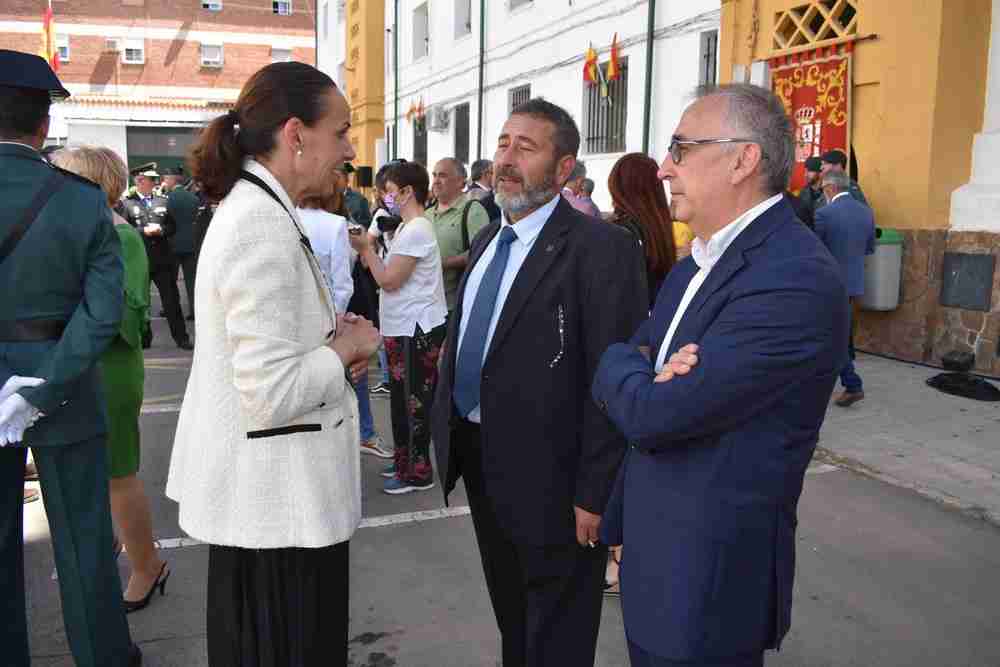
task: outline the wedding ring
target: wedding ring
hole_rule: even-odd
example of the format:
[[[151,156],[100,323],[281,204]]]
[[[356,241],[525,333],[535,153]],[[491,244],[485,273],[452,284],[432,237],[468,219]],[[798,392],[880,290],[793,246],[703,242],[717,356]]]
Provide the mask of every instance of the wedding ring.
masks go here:
[[[594,548],[596,547],[596,543],[593,541],[588,541],[588,544],[590,548]]]

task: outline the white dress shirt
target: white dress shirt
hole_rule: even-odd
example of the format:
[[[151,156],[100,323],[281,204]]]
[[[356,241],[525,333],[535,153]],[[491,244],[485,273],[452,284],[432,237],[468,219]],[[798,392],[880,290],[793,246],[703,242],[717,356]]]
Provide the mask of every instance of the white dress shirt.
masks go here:
[[[782,200],[783,194],[779,193],[746,211],[729,224],[714,234],[707,243],[698,237],[692,241],[691,254],[699,269],[689,283],[658,352],[654,369],[657,374],[661,371],[665,363],[667,352],[671,345],[674,335],[685,312],[715,265],[735,239],[753,222],[774,205]]]
[[[342,216],[333,214],[321,209],[306,209],[298,208],[297,212],[313,250],[325,277],[338,314],[346,313],[348,304],[353,295],[354,288],[352,272],[356,255],[349,243],[346,219]]]
[[[507,263],[501,281],[483,352],[483,362],[489,350],[504,304],[519,271],[546,223],[558,205],[559,195],[537,210],[513,224],[509,222],[505,213],[501,218],[501,232],[504,225],[512,227],[517,237],[511,244]],[[480,284],[489,265],[495,255],[500,234],[498,231],[470,272],[465,288],[457,349],[460,351],[468,322]],[[468,416],[469,421],[480,423],[480,408],[478,405]]]

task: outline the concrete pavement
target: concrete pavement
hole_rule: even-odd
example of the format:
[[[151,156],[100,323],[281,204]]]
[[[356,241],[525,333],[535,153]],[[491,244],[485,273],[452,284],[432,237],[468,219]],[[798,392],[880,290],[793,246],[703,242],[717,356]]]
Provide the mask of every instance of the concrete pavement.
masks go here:
[[[829,453],[811,468],[800,507],[798,562],[793,627],[780,653],[768,655],[767,665],[782,667],[900,666],[995,667],[1000,664],[1000,576],[1000,528],[969,514],[990,518],[1000,517],[1000,409],[994,404],[980,404],[939,394],[922,383],[934,371],[863,356],[859,364],[869,398],[848,410],[831,407],[821,444]],[[462,667],[499,665],[499,645],[463,494],[453,496],[454,515],[437,518],[412,513],[443,508],[440,490],[392,498],[379,492],[381,460],[364,456],[364,511],[366,523],[352,542],[350,663],[355,667]],[[135,640],[143,647],[147,666],[205,666],[205,546],[182,546],[165,551],[172,570],[166,596],[129,618]],[[154,348],[147,351],[147,396],[142,419],[143,449],[142,476],[153,504],[155,534],[167,544],[178,545],[177,509],[163,494],[179,400],[191,356],[172,347],[164,322],[157,321]],[[26,505],[26,556],[33,665],[72,665],[64,635],[43,504]],[[619,599],[605,600],[597,665],[608,667],[628,665]],[[388,399],[373,398],[378,429],[388,437]],[[120,561],[123,579],[128,573],[127,553]]]

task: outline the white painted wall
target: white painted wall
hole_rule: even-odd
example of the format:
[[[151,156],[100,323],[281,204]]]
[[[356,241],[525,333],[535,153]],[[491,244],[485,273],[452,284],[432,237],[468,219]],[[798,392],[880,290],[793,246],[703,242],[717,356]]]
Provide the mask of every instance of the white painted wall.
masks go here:
[[[97,123],[71,120],[68,124],[68,142],[74,144],[84,144],[107,147],[115,151],[127,163],[128,158],[127,149],[126,126],[122,124]]]
[[[974,136],[972,175],[971,181],[953,192],[951,202],[950,225],[955,231],[987,231],[1000,233],[1000,13],[1000,0],[993,0],[993,16],[991,30],[991,42],[988,65],[987,95],[982,132]]]
[[[584,99],[583,58],[589,42],[598,50],[602,62],[607,60],[613,35],[617,31],[622,56],[629,58],[627,151],[641,151],[643,128],[647,1],[636,0],[539,0],[511,11],[507,2],[487,2],[485,87],[482,156],[491,158],[508,111],[508,90],[513,87],[530,82],[533,97],[541,96],[566,108],[580,124]],[[472,1],[472,32],[455,39],[455,0],[400,0],[400,82],[399,157],[413,156],[413,128],[404,115],[413,103],[423,100],[425,107],[440,104],[450,108],[465,101],[470,103],[470,159],[476,160],[479,35],[479,1]],[[659,161],[664,157],[669,138],[698,80],[701,32],[719,28],[719,0],[659,0],[655,24],[654,75],[650,154]],[[611,168],[621,154],[581,155],[596,186],[595,199],[602,209],[611,209],[606,184]],[[429,56],[413,62],[413,9],[429,1]],[[452,154],[454,145],[454,122],[446,132],[429,132],[428,157],[430,164]],[[386,119],[392,124],[394,79],[391,62],[386,77]],[[392,28],[394,0],[385,0],[387,28]]]

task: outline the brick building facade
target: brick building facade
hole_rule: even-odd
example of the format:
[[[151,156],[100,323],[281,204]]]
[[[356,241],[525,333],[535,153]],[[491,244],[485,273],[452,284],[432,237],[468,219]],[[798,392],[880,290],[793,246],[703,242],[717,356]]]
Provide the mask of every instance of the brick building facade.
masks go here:
[[[88,0],[84,2],[53,0],[57,45],[62,55],[59,76],[73,97],[53,107],[51,143],[80,142],[104,144],[118,150],[133,165],[153,158],[164,166],[180,162],[199,127],[231,106],[249,75],[271,62],[290,59],[315,64],[315,0]],[[0,47],[33,53],[39,50],[42,16],[47,0],[7,0],[0,5]]]

